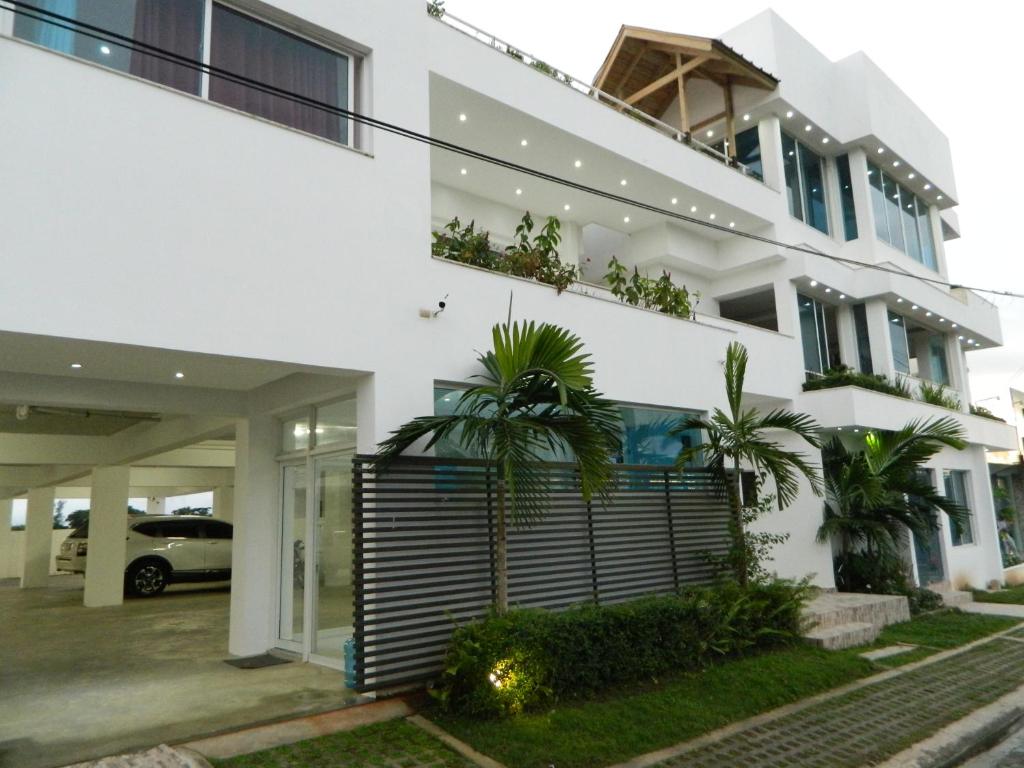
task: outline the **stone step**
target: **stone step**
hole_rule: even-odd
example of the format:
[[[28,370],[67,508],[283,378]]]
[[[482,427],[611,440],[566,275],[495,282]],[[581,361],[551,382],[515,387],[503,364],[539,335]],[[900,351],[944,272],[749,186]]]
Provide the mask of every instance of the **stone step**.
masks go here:
[[[974,602],[973,594],[969,591],[947,590],[934,590],[942,597],[943,603],[946,607],[956,607],[966,605]]]
[[[879,627],[910,620],[909,604],[905,596],[895,595],[876,595],[853,593],[821,593],[805,605],[804,616],[810,629],[821,629],[855,623],[869,623]]]
[[[828,650],[840,650],[872,643],[879,635],[881,627],[868,622],[850,622],[843,624],[812,629],[804,635],[805,641],[815,646]]]

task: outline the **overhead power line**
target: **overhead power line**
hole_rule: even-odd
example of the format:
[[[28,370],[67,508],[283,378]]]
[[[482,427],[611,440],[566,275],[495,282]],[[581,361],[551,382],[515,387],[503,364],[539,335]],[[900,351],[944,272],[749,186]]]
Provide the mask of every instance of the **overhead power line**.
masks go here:
[[[963,285],[936,278],[912,274],[880,264],[867,263],[828,254],[806,245],[792,244],[688,215],[616,193],[604,190],[429,135],[349,109],[333,105],[232,72],[58,13],[33,6],[21,0],[0,0],[0,7],[20,15],[106,43],[245,86],[260,92],[351,120],[357,123],[460,155],[615,202],[716,231],[774,246],[786,250],[814,256],[860,269],[870,269],[950,289],[962,289],[1018,299],[1024,298],[1024,294],[1008,291]]]

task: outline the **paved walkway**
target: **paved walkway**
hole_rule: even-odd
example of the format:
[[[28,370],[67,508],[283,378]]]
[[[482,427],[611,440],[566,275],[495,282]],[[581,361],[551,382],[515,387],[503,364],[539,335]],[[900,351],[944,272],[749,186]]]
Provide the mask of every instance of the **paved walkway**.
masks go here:
[[[992,603],[972,602],[957,606],[965,612],[980,614],[1007,616],[1024,620],[1024,605]]]
[[[948,724],[1020,687],[1024,681],[1024,640],[1004,635],[964,651],[830,698],[767,722],[763,721],[722,738],[682,752],[655,765],[668,767],[711,768],[742,765],[746,768],[842,768],[876,764]]]

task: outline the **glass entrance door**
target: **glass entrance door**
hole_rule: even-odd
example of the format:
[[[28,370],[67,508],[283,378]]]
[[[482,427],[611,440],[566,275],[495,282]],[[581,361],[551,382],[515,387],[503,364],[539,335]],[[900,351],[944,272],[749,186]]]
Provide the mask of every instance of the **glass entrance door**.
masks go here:
[[[316,589],[313,612],[315,632],[312,636],[311,653],[323,659],[343,663],[345,641],[352,636],[354,611],[352,573],[353,560],[352,501],[352,473],[351,452],[314,459],[316,486],[315,506],[317,510],[315,540]]]
[[[279,638],[281,646],[297,652],[305,652],[305,606],[307,519],[307,468],[304,464],[287,465],[282,468],[282,510],[279,630]]]
[[[919,585],[925,587],[930,584],[941,582],[945,580],[942,556],[941,539],[941,529],[937,527],[930,531],[927,541],[922,541],[918,536],[914,535],[915,554],[917,565]]]

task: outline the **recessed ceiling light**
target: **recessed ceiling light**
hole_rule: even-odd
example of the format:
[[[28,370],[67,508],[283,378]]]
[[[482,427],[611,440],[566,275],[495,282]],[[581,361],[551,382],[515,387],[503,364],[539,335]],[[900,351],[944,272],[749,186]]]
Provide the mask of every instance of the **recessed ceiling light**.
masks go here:
[[[80,363],[75,362],[77,363],[72,363],[70,364],[70,368],[75,369],[80,369],[84,366]]]
[[[749,113],[745,113],[742,118],[745,121],[749,121],[751,116],[750,115]]]
[[[678,198],[673,197],[671,200],[671,204],[673,205],[677,205],[678,201]]]
[[[958,340],[962,341],[964,340],[964,336],[963,335],[959,335],[958,338]]]
[[[844,294],[840,294],[839,297],[840,300],[844,300],[846,299],[846,295]]]
[[[524,147],[528,146],[528,140],[524,138],[524,139],[521,140],[520,145]]]
[[[822,143],[825,144],[829,143],[830,139],[828,136],[822,138]]]
[[[895,167],[899,167],[900,163],[900,161],[899,160],[895,160],[892,162],[892,166]]]
[[[791,118],[794,116],[794,112],[791,110],[790,110],[786,112],[786,116],[787,118]]]
[[[931,317],[933,313],[931,311],[927,311],[929,312],[926,312],[926,317]]]
[[[565,204],[564,206],[564,210],[567,211],[571,210],[571,208],[570,204]]]
[[[936,196],[936,200],[941,200],[943,199],[943,195],[940,194]]]
[[[581,160],[575,160],[574,165],[575,168],[581,168],[583,164]]]
[[[828,294],[832,292],[832,290],[830,287],[826,287],[825,289],[825,293]]]
[[[860,429],[855,427],[853,431],[856,433],[859,433],[860,431]]]
[[[464,122],[467,120],[467,116],[465,113],[461,113],[460,112],[459,117],[460,122]]]
[[[919,309],[918,305],[914,304],[913,306],[912,304],[912,310],[916,310]]]
[[[912,180],[912,179],[916,178],[916,174],[912,172],[910,173],[909,173],[907,178]]]
[[[110,47],[106,45],[101,45],[99,49],[102,54],[105,55],[110,55],[111,51]]]
[[[627,179],[624,178],[620,180],[620,185],[623,186],[627,186],[628,182]]]
[[[885,151],[884,147],[878,147],[877,152],[879,154],[883,154]]]
[[[460,170],[460,174],[463,175],[467,175],[468,171],[465,167]]]
[[[176,379],[182,379],[186,376],[183,372],[179,371],[174,374],[174,375]]]
[[[624,222],[628,224],[630,222],[630,218],[629,216],[625,216],[623,220]]]
[[[732,222],[729,222],[729,227],[731,228],[735,228],[736,225],[734,221],[730,221]]]
[[[953,328],[957,328],[958,326],[958,324],[956,323],[952,323],[951,326]]]
[[[699,208],[695,205],[692,205],[690,209],[691,214],[692,213],[696,213],[698,209]]]
[[[942,323],[946,322],[945,321],[945,318],[939,318],[939,322]]]
[[[897,298],[897,303],[903,303],[904,300],[901,298]]]
[[[930,190],[932,186],[930,183],[926,183],[923,188],[925,191]]]
[[[973,344],[975,343],[973,339],[968,339],[968,344]]]
[[[706,136],[709,138],[713,137],[714,133],[714,129],[710,129],[706,131]]]
[[[523,190],[521,188],[517,188],[514,193],[518,196],[522,195],[523,194]]]
[[[813,129],[811,124],[807,124],[806,126],[805,124],[805,132],[809,132]]]
[[[811,280],[810,282],[810,286],[813,287],[817,287],[818,283],[818,281],[816,280]]]
[[[712,220],[713,220],[716,218],[716,214],[714,213],[710,213],[709,215],[709,219]]]

